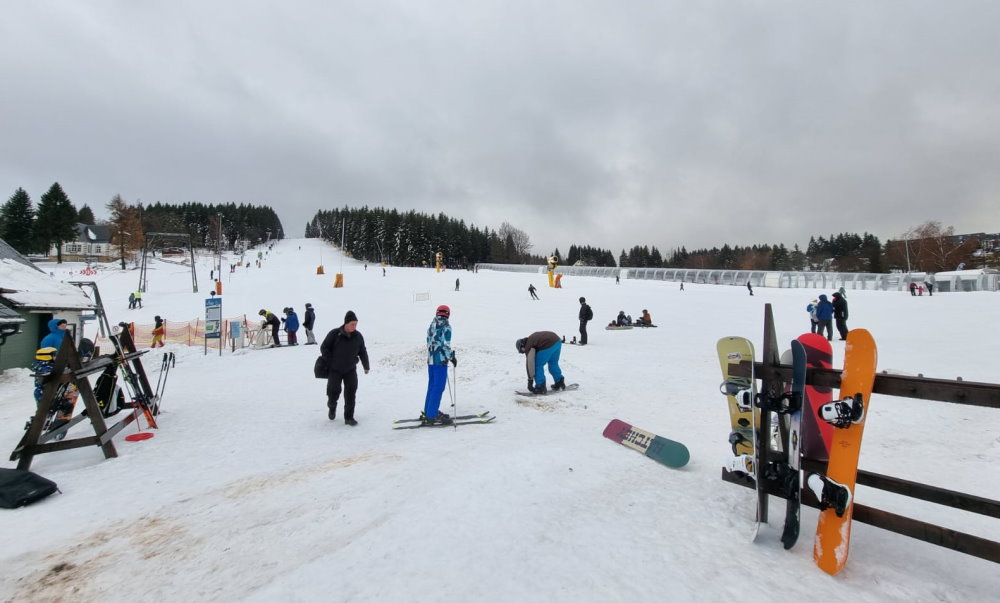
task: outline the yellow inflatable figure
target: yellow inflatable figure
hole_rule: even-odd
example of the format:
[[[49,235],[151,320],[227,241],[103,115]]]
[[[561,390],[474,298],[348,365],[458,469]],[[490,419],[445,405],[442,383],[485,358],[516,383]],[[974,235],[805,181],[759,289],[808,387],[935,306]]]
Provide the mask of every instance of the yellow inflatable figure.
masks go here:
[[[548,283],[550,287],[554,288],[559,286],[555,281],[555,270],[558,266],[558,258],[555,256],[550,256],[548,259]]]

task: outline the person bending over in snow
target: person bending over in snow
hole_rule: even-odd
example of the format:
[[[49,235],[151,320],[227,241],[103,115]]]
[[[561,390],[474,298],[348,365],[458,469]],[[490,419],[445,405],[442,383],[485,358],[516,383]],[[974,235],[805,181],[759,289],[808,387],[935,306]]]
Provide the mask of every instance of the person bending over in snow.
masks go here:
[[[526,338],[516,340],[516,348],[519,354],[526,354],[526,368],[528,379],[528,389],[533,393],[546,394],[546,382],[544,370],[546,366],[552,377],[555,381],[552,387],[553,391],[565,390],[566,386],[564,377],[559,366],[559,360],[562,343],[561,339],[555,332],[545,331],[543,332],[534,332]]]
[[[263,319],[262,329],[269,325],[271,329],[272,339],[272,347],[280,347],[279,331],[281,323],[278,317],[269,311],[262,309],[258,312]]]

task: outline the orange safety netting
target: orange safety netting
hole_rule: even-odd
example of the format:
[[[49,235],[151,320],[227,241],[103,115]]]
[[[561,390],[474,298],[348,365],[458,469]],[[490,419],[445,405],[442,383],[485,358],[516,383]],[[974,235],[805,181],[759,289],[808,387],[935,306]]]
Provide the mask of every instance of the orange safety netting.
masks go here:
[[[165,334],[164,343],[180,344],[192,346],[199,346],[204,345],[205,321],[201,319],[196,319],[191,321],[170,321],[164,320]],[[229,345],[231,341],[231,323],[239,323],[241,327],[241,338],[248,338],[250,328],[259,329],[259,320],[249,324],[246,315],[222,319],[221,332],[224,345]],[[147,348],[151,345],[155,323],[129,323],[129,329],[137,349]],[[110,345],[110,341],[99,335],[95,338],[95,345],[99,346],[103,343]],[[209,345],[215,345],[214,341]]]

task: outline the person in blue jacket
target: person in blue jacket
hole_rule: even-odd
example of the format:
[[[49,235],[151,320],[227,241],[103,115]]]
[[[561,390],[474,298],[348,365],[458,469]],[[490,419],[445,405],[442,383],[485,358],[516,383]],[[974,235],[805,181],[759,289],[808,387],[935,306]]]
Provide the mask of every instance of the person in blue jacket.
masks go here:
[[[446,305],[441,305],[437,308],[435,317],[428,328],[426,339],[428,351],[428,386],[425,398],[424,410],[421,415],[422,421],[426,424],[449,424],[453,421],[449,415],[439,410],[442,395],[446,386],[448,377],[448,362],[457,367],[457,360],[455,354],[450,345],[452,334],[452,330],[449,322],[450,314],[450,308]]]
[[[832,323],[834,309],[832,303],[828,300],[827,295],[823,294],[819,296],[819,301],[816,305],[816,318],[818,325],[818,333],[822,335],[825,329],[827,333],[827,339],[832,341],[833,328]]]
[[[292,346],[297,345],[297,331],[300,325],[299,318],[292,307],[287,307],[285,310],[286,317],[282,319],[285,324],[285,330],[287,334],[287,344]]]
[[[60,348],[68,326],[67,320],[54,318],[48,322],[48,327],[50,331],[41,341],[39,348],[53,347],[57,350]]]

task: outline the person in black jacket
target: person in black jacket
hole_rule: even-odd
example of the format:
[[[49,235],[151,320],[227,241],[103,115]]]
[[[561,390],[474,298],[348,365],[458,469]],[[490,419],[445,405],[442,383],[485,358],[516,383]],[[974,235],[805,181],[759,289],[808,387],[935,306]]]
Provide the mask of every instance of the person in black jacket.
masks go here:
[[[315,312],[310,302],[305,305],[306,309],[304,316],[303,326],[307,337],[307,341],[305,345],[313,345],[317,344],[313,331],[313,327],[315,322]]]
[[[847,326],[848,312],[848,307],[846,299],[839,291],[832,294],[833,315],[837,329],[840,335],[840,340],[846,340],[847,335],[849,330]]]
[[[281,322],[277,316],[271,312],[265,309],[261,309],[258,314],[263,317],[265,325],[270,325],[272,337],[272,347],[280,347],[281,345],[279,337],[279,333]]]
[[[579,345],[587,345],[587,332],[586,328],[587,322],[593,319],[593,312],[590,306],[586,303],[586,299],[580,296],[579,300],[581,307],[579,313],[580,326],[579,329],[581,336],[579,341]]]
[[[359,358],[366,375],[370,369],[369,360],[363,336],[357,329],[358,318],[353,311],[347,311],[343,325],[330,331],[321,345],[321,353],[326,361],[328,368],[327,393],[328,418],[333,421],[336,417],[337,402],[343,385],[344,401],[344,418],[347,425],[356,426],[357,422],[354,417],[358,377],[356,368]]]

